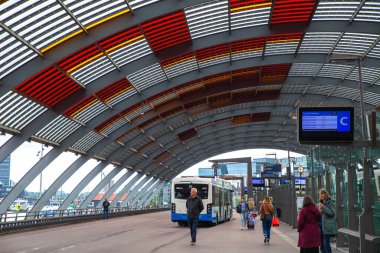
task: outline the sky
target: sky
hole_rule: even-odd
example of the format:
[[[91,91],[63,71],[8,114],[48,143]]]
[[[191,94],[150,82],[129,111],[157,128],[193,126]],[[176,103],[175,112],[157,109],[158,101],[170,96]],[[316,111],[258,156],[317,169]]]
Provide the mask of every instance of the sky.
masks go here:
[[[11,167],[10,176],[11,180],[17,183],[27,172],[40,159],[41,155],[46,155],[53,147],[45,147],[39,143],[31,142],[25,142],[11,154]],[[208,160],[215,159],[220,159],[244,157],[260,158],[267,157],[275,158],[273,155],[266,155],[276,153],[277,155],[277,159],[285,158],[288,156],[287,151],[274,150],[268,149],[251,149],[247,150],[236,151],[222,154],[217,156],[211,157],[189,168],[178,176],[196,176],[200,167],[204,168],[211,167],[212,163],[209,163]],[[42,178],[42,190],[47,189],[64,171],[67,167],[79,157],[70,152],[65,152],[55,160],[44,170]],[[85,164],[60,188],[65,192],[71,192],[74,188],[98,163],[98,162],[92,159]],[[102,175],[99,174],[83,191],[88,191],[95,187],[100,182],[101,178],[105,176],[114,168],[111,164],[102,171]],[[33,192],[39,192],[40,184],[40,176],[37,176],[31,184],[26,189]],[[0,147],[12,136],[9,135],[0,135]],[[126,171],[126,170],[119,172],[113,180],[116,182]],[[296,153],[290,152],[290,157],[297,157],[302,155]],[[44,150],[41,152],[42,147]]]

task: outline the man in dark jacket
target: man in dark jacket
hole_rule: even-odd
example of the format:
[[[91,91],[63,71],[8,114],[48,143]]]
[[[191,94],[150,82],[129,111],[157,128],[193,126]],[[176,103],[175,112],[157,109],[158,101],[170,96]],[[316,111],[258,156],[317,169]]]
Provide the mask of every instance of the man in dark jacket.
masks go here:
[[[186,206],[187,209],[188,221],[191,233],[191,245],[194,245],[196,241],[197,225],[198,225],[199,215],[202,211],[204,208],[202,201],[197,195],[197,190],[196,188],[192,188],[190,197],[187,199]]]
[[[109,215],[109,207],[110,203],[108,201],[106,197],[105,199],[102,205],[103,205],[103,217],[104,221],[106,218],[108,221]]]

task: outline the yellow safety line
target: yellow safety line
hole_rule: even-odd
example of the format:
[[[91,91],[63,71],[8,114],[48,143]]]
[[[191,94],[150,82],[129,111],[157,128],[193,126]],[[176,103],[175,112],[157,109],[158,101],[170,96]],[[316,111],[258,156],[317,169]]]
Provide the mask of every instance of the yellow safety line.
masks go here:
[[[143,37],[145,36],[142,35],[138,36],[134,38],[128,40],[113,47],[106,50],[107,53],[114,51],[128,44],[131,44],[136,41],[145,38]]]
[[[75,66],[67,71],[68,74],[70,74],[76,70],[89,63],[90,62],[99,58],[104,55],[102,54],[104,53],[100,53],[86,60]]]
[[[85,27],[86,29],[90,29],[93,28],[93,27],[105,22],[116,17],[129,12],[131,11],[129,9],[125,9],[127,10],[124,10],[113,15],[109,16],[108,17],[96,22]]]
[[[270,2],[268,3],[264,3],[252,5],[249,5],[238,7],[233,8],[229,11],[234,12],[243,11],[251,9],[255,9],[267,7],[269,7],[273,4]]]
[[[61,39],[50,45],[46,47],[41,50],[41,53],[44,53],[52,48],[65,41],[83,32],[83,30],[79,30]]]

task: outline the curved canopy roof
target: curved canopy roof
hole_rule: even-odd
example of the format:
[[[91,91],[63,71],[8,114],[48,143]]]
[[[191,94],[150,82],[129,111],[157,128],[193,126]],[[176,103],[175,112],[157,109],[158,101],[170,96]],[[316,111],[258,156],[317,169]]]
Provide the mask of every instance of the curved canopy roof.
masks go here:
[[[61,153],[68,150],[77,153],[85,159],[95,158],[106,164],[113,164],[121,168],[128,168],[162,180],[169,180],[193,164],[218,153],[247,148],[277,148],[306,153],[310,148],[297,144],[295,112],[299,105],[323,106],[330,105],[349,105],[359,109],[358,68],[355,64],[332,64],[325,61],[330,54],[347,54],[361,57],[365,110],[371,110],[380,104],[380,3],[376,1],[254,0],[216,0],[212,1],[146,0],[83,1],[63,0],[31,1],[9,0],[0,2],[0,32],[1,42],[0,79],[0,129],[14,136],[0,148],[1,161],[25,141],[32,140],[54,146],[53,150],[32,168],[27,180],[21,181],[8,202],[0,203],[0,209],[18,194],[20,190]]]

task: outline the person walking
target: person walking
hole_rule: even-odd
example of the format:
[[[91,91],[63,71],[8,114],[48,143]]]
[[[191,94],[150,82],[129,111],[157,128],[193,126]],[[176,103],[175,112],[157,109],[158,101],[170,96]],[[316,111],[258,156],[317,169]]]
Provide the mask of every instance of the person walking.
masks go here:
[[[272,225],[272,219],[274,215],[274,208],[268,196],[267,195],[264,199],[259,211],[260,216],[260,220],[262,221],[263,232],[264,236],[264,243],[269,243],[270,241],[270,233]]]
[[[105,220],[107,219],[108,221],[109,215],[109,208],[110,204],[108,200],[107,199],[106,197],[102,205],[103,207],[103,219]]]
[[[204,207],[202,200],[197,196],[197,189],[192,187],[189,198],[187,199],[186,204],[188,219],[188,223],[190,228],[191,238],[191,245],[195,245],[196,241],[197,227],[199,219],[199,214],[203,211]]]
[[[320,211],[316,208],[315,203],[312,198],[308,195],[306,195],[303,200],[302,207],[301,211],[300,211],[297,223],[297,231],[299,234],[298,245],[301,253],[319,253],[319,248],[321,245],[321,239],[320,232],[319,223],[321,219],[321,215]]]
[[[319,209],[321,213],[321,233],[322,231],[321,238],[321,253],[331,253],[330,238],[336,236],[338,233],[338,229],[336,219],[336,211],[334,203],[329,194],[325,189],[319,189]]]
[[[240,215],[241,221],[241,230],[243,230],[243,228],[247,227],[247,221],[249,209],[248,204],[245,200],[245,196],[241,197],[240,209],[241,211]]]

